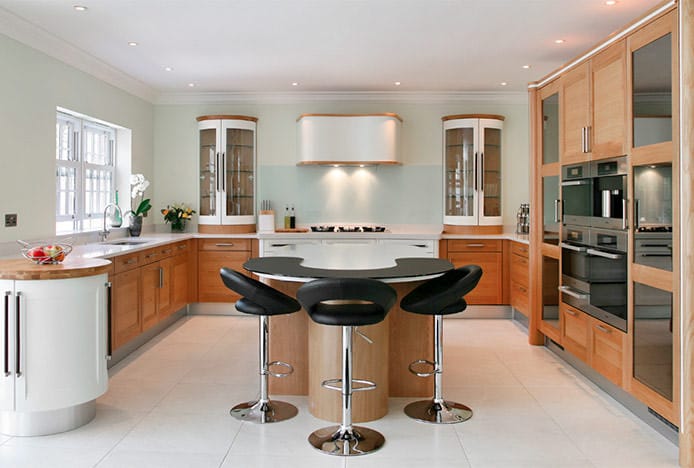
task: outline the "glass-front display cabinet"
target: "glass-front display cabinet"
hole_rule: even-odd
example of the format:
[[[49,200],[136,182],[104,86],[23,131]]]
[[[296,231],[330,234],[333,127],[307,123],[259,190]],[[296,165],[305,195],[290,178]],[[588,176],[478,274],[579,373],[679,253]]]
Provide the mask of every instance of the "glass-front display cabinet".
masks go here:
[[[253,232],[255,228],[255,212],[256,132],[256,118],[244,116],[202,116],[197,119],[199,123],[199,232],[224,233]],[[218,226],[230,226],[225,229]]]
[[[498,227],[498,232],[502,232],[502,144],[503,116],[459,115],[443,116],[444,136],[444,222],[446,231],[455,231],[454,226],[477,226]],[[494,232],[487,229],[487,233]]]

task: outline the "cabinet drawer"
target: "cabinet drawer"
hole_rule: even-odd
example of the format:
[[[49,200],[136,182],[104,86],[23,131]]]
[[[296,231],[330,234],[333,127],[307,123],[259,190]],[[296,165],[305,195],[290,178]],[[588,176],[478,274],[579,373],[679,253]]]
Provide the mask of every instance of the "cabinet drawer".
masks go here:
[[[526,287],[528,286],[529,266],[529,262],[527,258],[515,254],[511,256],[510,277],[511,281],[516,282]]]
[[[448,248],[449,252],[502,252],[502,240],[478,239],[452,239],[448,241]]]
[[[167,244],[157,248],[157,250],[159,254],[159,260],[173,256],[176,252],[175,244]]]
[[[216,239],[199,239],[199,250],[202,251],[251,251],[251,239],[229,238],[218,238]]]
[[[151,248],[153,249],[148,249],[140,252],[139,255],[140,255],[139,260],[140,265],[146,265],[157,261],[162,257],[160,248]]]
[[[114,271],[116,274],[121,272],[128,271],[132,269],[137,268],[140,264],[139,257],[141,253],[135,252],[135,253],[120,255],[111,259],[114,265]]]
[[[529,309],[529,299],[527,285],[523,285],[516,282],[512,280],[510,293],[511,299],[511,305],[516,309],[528,317]]]
[[[525,258],[527,259],[529,254],[529,246],[525,244],[518,242],[511,242],[511,253]]]
[[[562,329],[562,344],[567,351],[585,362],[588,362],[589,328],[590,320],[588,316],[582,312],[563,303],[560,305],[563,320]]]
[[[624,334],[620,331],[595,319],[591,319],[592,345],[591,356],[592,354],[592,367],[601,374],[618,386],[622,385],[623,340]]]

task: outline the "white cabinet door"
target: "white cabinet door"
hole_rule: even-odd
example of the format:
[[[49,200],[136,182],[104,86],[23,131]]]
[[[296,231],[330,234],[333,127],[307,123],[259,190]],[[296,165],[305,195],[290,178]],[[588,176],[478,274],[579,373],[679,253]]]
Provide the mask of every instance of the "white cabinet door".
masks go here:
[[[3,303],[0,317],[0,411],[14,411],[15,389],[14,364],[15,355],[14,352],[14,339],[13,335],[14,325],[14,282],[9,280],[0,280],[0,291]]]
[[[379,239],[379,244],[387,246],[392,249],[401,248],[404,256],[409,257],[436,258],[438,255],[438,242],[433,240],[411,239]]]
[[[106,368],[106,333],[107,274],[87,277],[57,280],[15,281],[15,291],[20,300],[19,325],[19,362],[21,374],[16,373],[16,411],[48,411],[82,403],[92,400],[106,391],[108,383],[108,376]]]

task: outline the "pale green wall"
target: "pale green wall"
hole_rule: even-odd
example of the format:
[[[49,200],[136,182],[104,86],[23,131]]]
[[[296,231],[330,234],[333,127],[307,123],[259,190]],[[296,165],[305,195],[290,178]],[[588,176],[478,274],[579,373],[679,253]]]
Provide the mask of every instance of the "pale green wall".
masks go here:
[[[183,202],[197,206],[197,116],[212,114],[240,114],[258,117],[258,139],[259,199],[271,199],[275,209],[282,211],[285,203],[295,204],[299,224],[322,222],[361,222],[407,224],[442,223],[441,167],[442,155],[442,115],[467,113],[501,114],[506,117],[504,132],[504,172],[503,191],[505,199],[503,208],[504,224],[515,225],[515,215],[520,203],[529,202],[529,175],[528,110],[527,103],[472,100],[452,103],[403,103],[363,101],[307,101],[286,104],[242,102],[219,105],[155,105],[155,178],[158,182],[155,192],[156,201],[163,206],[168,203]],[[402,137],[402,167],[352,168],[296,167],[296,118],[303,113],[377,113],[396,112],[403,118]]]
[[[132,157],[133,171],[145,173],[150,179],[153,174],[153,108],[151,104],[33,49],[0,34],[0,241],[24,239],[51,238],[55,233],[55,119],[57,106],[65,108],[132,129]],[[17,228],[4,228],[5,213],[18,213],[19,222]]]

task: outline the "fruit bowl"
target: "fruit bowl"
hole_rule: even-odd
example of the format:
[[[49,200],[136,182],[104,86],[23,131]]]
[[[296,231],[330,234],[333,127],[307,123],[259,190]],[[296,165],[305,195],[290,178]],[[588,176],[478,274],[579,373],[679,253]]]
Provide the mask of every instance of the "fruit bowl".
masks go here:
[[[21,252],[25,258],[37,264],[60,264],[72,250],[72,245],[64,242],[59,242],[51,243],[40,241],[29,243],[17,240],[19,244],[22,245]]]

